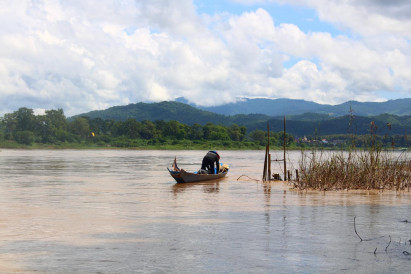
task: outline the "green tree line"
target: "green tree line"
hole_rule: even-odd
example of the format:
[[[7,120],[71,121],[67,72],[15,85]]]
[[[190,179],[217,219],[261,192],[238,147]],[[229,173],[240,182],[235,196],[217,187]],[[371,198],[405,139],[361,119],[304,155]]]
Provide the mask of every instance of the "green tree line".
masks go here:
[[[256,129],[248,132],[247,127],[235,124],[227,125],[208,123],[202,125],[197,123],[189,125],[174,120],[166,121],[162,120],[152,121],[147,120],[141,121],[131,118],[124,121],[118,121],[110,119],[92,118],[84,116],[76,117],[72,120],[67,119],[62,109],[53,110],[46,110],[44,115],[35,115],[32,109],[23,107],[12,113],[7,113],[0,120],[0,146],[5,147],[37,146],[70,147],[107,147],[168,148],[201,149],[213,148],[224,149],[261,149],[265,147],[267,140],[267,131]],[[288,148],[299,148],[322,147],[333,149],[343,149],[352,147],[353,143],[357,148],[370,146],[371,140],[382,148],[409,147],[408,135],[400,135],[388,133],[383,135],[371,134],[357,135],[353,133],[317,136],[316,132],[311,136],[294,138],[291,134],[286,133],[286,144]],[[282,148],[284,140],[284,133],[280,131],[275,132],[271,131],[270,136],[271,147]]]
[[[248,133],[246,127],[235,124],[229,126],[219,125],[211,123],[187,125],[174,120],[169,121],[159,120],[154,122],[146,120],[140,122],[133,118],[128,119],[124,121],[106,120],[100,118],[76,117],[72,122],[67,119],[62,109],[52,110],[46,110],[44,115],[35,115],[33,109],[23,107],[12,113],[5,114],[1,121],[0,140],[4,143],[6,142],[29,146],[33,144],[49,144],[53,145],[76,144],[86,144],[107,147],[142,147],[146,146],[163,147],[181,145],[181,146],[190,145],[196,147],[200,147],[205,144],[225,148],[259,148],[265,146],[267,132],[258,129]],[[273,145],[282,146],[283,138],[281,133],[272,133],[271,138]],[[287,135],[287,144],[291,144],[295,141],[291,135]]]

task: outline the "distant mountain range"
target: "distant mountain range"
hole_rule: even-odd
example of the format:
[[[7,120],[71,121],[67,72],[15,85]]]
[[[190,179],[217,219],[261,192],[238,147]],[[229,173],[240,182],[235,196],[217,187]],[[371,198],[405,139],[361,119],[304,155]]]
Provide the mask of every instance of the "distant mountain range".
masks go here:
[[[348,102],[337,106],[323,105],[299,100],[279,99],[275,100],[263,99],[248,99],[241,102],[226,105],[226,109],[219,107],[200,109],[184,103],[172,101],[156,103],[141,103],[112,107],[105,110],[93,111],[71,117],[70,120],[81,116],[85,116],[91,119],[97,118],[122,121],[132,118],[138,121],[148,120],[152,121],[161,120],[173,120],[190,125],[197,123],[203,125],[209,122],[228,126],[234,124],[247,127],[248,132],[256,129],[265,130],[268,122],[272,131],[283,131],[283,115],[287,115],[287,131],[295,136],[314,135],[346,134],[351,130],[357,134],[367,134],[372,120],[379,127],[378,134],[397,134],[404,135],[408,129],[411,133],[411,99],[404,99],[394,100],[383,103],[370,103]],[[350,104],[354,113],[354,122],[352,128],[348,128],[350,117],[349,112]],[[278,110],[272,109],[279,104],[284,113],[279,114]],[[236,104],[240,105],[241,113],[234,113]],[[221,112],[225,111],[227,114],[214,113],[215,108],[219,108]],[[388,129],[387,124],[391,124],[391,130]],[[318,107],[313,111],[313,105]],[[367,113],[367,115],[360,115],[360,113]],[[302,112],[311,110],[311,112],[303,113]]]
[[[262,114],[270,116],[298,115],[309,112],[329,115],[334,117],[348,115],[351,106],[355,116],[373,116],[386,113],[400,116],[411,115],[411,98],[391,100],[384,102],[364,102],[350,101],[337,105],[332,105],[320,104],[313,102],[303,100],[287,99],[245,99],[232,103],[211,107],[204,107],[192,105],[200,109],[224,115],[249,114]],[[187,99],[179,98],[176,101],[188,103]]]

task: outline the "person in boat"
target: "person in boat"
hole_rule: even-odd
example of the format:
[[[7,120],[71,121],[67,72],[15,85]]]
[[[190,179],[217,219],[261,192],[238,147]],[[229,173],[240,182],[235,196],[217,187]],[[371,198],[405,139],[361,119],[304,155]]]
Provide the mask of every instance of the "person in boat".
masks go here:
[[[202,170],[206,170],[209,174],[217,174],[219,171],[220,164],[219,161],[220,157],[218,153],[215,151],[209,151],[204,157],[202,161],[202,165],[201,168]]]

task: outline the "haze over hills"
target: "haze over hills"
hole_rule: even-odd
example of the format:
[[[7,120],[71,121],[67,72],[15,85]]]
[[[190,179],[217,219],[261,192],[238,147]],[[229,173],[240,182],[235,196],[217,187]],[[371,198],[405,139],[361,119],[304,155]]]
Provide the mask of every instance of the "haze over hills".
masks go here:
[[[336,105],[319,104],[317,103],[303,100],[287,99],[262,99],[264,98],[250,99],[247,98],[236,102],[212,107],[204,107],[193,105],[197,108],[224,115],[249,114],[262,114],[270,116],[298,115],[309,112],[312,113],[326,114],[334,117],[348,115],[351,107],[355,115],[362,116],[373,116],[385,113],[401,116],[407,115],[411,115],[411,98],[391,100],[384,102],[365,102],[351,101]],[[188,101],[183,98],[179,98],[175,101],[186,103]]]
[[[76,117],[85,116],[91,119],[98,118],[112,120],[124,121],[131,118],[139,121],[148,120],[153,121],[162,120],[166,121],[175,120],[181,123],[191,125],[196,123],[203,125],[209,122],[228,126],[234,124],[247,127],[248,132],[258,129],[262,130],[266,130],[267,122],[270,122],[270,128],[275,131],[283,131],[283,116],[277,116],[275,117],[263,114],[247,114],[225,115],[199,109],[184,103],[172,101],[166,101],[158,103],[141,103],[112,107],[105,110],[94,111],[69,118],[74,120]],[[295,136],[312,135],[316,132],[317,135],[343,134],[347,134],[349,130],[348,126],[350,118],[348,112],[342,115],[336,117],[326,114],[312,112],[295,115],[287,115],[287,131]],[[383,114],[376,116],[362,117],[354,110],[355,114],[353,127],[352,130],[358,134],[368,134],[369,126],[372,120],[379,126],[378,134],[382,135],[387,134],[404,134],[407,130],[411,128],[411,115],[405,115],[399,116],[391,114]],[[384,105],[379,107],[379,109],[388,109],[393,103],[391,100],[389,106]],[[404,104],[405,99],[400,100],[393,100]],[[391,130],[388,130],[387,124],[392,125]],[[259,102],[254,99],[249,99],[254,103]],[[301,99],[298,103],[305,103]],[[344,108],[340,104],[338,108]],[[309,102],[308,105],[316,103]]]

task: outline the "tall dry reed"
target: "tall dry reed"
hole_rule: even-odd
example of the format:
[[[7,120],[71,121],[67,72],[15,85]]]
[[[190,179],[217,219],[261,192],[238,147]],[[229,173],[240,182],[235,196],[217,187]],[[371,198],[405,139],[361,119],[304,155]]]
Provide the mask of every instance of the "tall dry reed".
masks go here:
[[[298,182],[295,183],[295,187],[301,190],[307,189],[324,190],[359,189],[375,189],[382,190],[386,189],[395,190],[409,190],[411,182],[411,163],[406,152],[399,155],[389,152],[384,152],[377,150],[371,150],[369,151],[360,151],[338,152],[331,154],[317,151],[309,152],[302,152],[299,168],[300,177]]]

